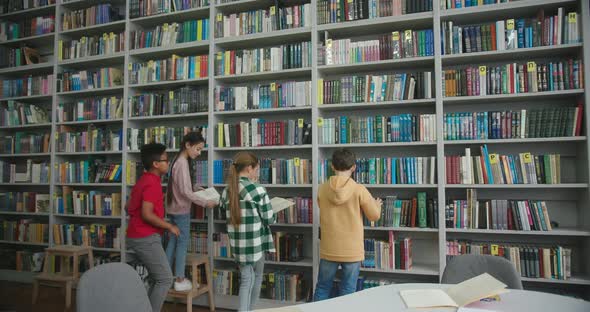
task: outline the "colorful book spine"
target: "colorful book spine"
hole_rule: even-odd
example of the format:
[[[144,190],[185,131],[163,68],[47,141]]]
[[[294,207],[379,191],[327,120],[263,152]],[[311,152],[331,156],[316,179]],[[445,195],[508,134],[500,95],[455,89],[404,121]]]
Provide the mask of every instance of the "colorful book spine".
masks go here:
[[[186,86],[179,89],[173,90],[166,92],[151,92],[129,96],[129,117],[140,117],[195,113],[208,111],[208,88],[204,87]]]
[[[263,84],[258,84],[246,86],[216,86],[215,91],[215,111],[237,111],[257,109],[264,109],[294,107],[311,106],[311,81],[285,81]]]
[[[303,121],[305,119],[277,121],[269,121],[257,118],[253,118],[248,122],[241,122],[237,124],[230,124],[221,122],[217,124],[217,128],[216,133],[218,137],[217,147],[250,147],[267,146],[298,145],[311,144],[311,123]]]
[[[138,49],[160,47],[170,47],[177,44],[209,40],[209,19],[200,19],[181,22],[165,23],[154,28],[144,30],[142,29],[130,32],[130,45],[131,49]]]
[[[317,14],[318,24],[338,23],[342,22],[381,17],[395,16],[432,11],[433,0],[317,0]]]
[[[144,84],[154,82],[188,80],[208,77],[208,55],[188,56],[184,56],[172,55],[169,59],[151,60],[147,62],[135,63],[130,64],[129,71],[130,79],[129,84]]]
[[[188,127],[166,127],[162,126],[158,127],[152,127],[141,129],[136,129],[130,128],[127,132],[128,137],[127,140],[128,149],[135,151],[139,150],[144,144],[153,143],[165,144],[168,149],[180,149],[180,144],[184,135],[192,131],[199,132],[206,138],[207,136],[207,125],[202,126]]]
[[[290,185],[307,184],[311,184],[312,174],[311,160],[307,159],[294,158],[290,159],[273,159],[263,158],[258,160],[260,165],[258,182],[261,184],[286,184]],[[214,184],[221,184],[225,183],[225,178],[233,160],[214,160]]]

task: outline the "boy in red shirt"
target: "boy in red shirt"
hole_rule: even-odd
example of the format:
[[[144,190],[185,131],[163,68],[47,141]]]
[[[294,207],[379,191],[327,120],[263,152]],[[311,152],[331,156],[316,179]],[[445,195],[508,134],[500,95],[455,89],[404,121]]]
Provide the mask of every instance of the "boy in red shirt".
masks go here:
[[[163,194],[160,177],[168,172],[169,162],[165,146],[161,144],[146,144],[141,149],[141,161],[146,170],[132,189],[130,199],[127,207],[130,218],[127,230],[127,248],[136,252],[129,257],[136,259],[147,268],[152,282],[148,294],[154,312],[160,311],[164,301],[173,281],[173,276],[162,243],[161,236],[166,229],[176,236],[180,235],[178,227],[165,221],[164,216]]]

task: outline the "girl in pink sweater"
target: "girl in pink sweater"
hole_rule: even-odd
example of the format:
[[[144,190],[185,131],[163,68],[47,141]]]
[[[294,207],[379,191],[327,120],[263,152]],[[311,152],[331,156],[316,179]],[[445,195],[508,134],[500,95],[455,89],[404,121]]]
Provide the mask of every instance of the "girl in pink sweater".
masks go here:
[[[212,208],[216,206],[216,202],[204,200],[194,193],[191,180],[191,173],[189,161],[198,157],[205,146],[205,140],[200,132],[190,132],[184,136],[179,153],[170,166],[171,168],[166,196],[166,210],[171,223],[175,224],[180,229],[180,235],[177,237],[171,234],[166,249],[166,254],[170,265],[176,277],[174,284],[175,291],[187,291],[192,289],[192,284],[185,276],[186,255],[190,238],[190,210],[192,202],[201,207]]]

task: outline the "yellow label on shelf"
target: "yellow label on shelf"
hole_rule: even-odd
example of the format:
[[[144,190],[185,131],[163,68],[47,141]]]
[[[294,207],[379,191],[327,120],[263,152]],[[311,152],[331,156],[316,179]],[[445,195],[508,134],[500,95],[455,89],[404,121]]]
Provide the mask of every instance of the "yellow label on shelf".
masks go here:
[[[88,39],[84,36],[82,37],[81,38],[81,43],[84,43],[82,44],[86,43],[86,39]]]
[[[270,273],[268,276],[269,280],[270,283],[274,283],[274,273]]]
[[[479,70],[480,76],[486,76],[487,72],[487,67],[485,66],[479,66]]]
[[[298,167],[299,165],[300,167],[300,158],[296,157],[295,159],[294,157],[294,165]]]
[[[271,15],[275,15],[276,13],[276,8],[275,6],[271,6],[270,9],[270,13]]]
[[[571,23],[576,23],[577,21],[577,13],[575,12],[570,12],[572,13],[568,13],[568,22]]]
[[[353,3],[353,0],[348,0],[348,3]]]
[[[115,37],[115,35],[112,31],[109,35],[109,37],[112,41]]]
[[[399,31],[396,31],[392,32],[392,40],[395,41],[399,41],[400,37],[400,35]]]
[[[522,155],[524,163],[532,163],[532,156],[530,152],[527,152]]]
[[[128,70],[131,71],[132,69],[132,63],[129,63],[128,66]]]
[[[304,126],[304,120],[305,119],[302,118],[298,119],[298,126],[299,128],[303,128]]]
[[[507,22],[506,29],[509,30],[514,30],[515,23],[514,19],[511,19],[507,20]]]
[[[106,40],[104,41],[108,40],[108,36],[105,32],[103,35],[103,40]]]
[[[529,62],[527,62],[527,68],[528,72],[535,72],[536,70],[536,63],[533,61]]]
[[[118,99],[114,96],[113,97],[112,95],[111,100],[114,104],[117,100]]]
[[[407,30],[404,32],[405,36],[405,40],[411,40],[412,38],[412,30]]]
[[[154,61],[152,60],[151,59],[148,63],[148,67],[154,67]]]
[[[270,89],[272,92],[276,91],[276,83],[271,83],[270,85]]]
[[[217,55],[217,60],[222,60],[222,56],[221,52],[218,52]]]
[[[333,48],[332,47],[332,39],[327,39],[326,42],[326,47],[329,49]]]
[[[172,100],[174,99],[174,91],[169,91],[169,99]]]
[[[222,13],[218,13],[217,16],[217,21],[219,22],[223,21],[223,15]]]
[[[324,119],[321,117],[319,117],[318,120],[318,126],[321,127],[322,127],[324,123]]]
[[[489,154],[489,158],[490,164],[497,164],[499,161],[499,155],[497,154]]]
[[[163,29],[164,31],[168,31],[169,26],[168,23],[164,23],[163,25]]]
[[[499,254],[499,245],[493,244],[491,246],[491,255],[498,256]]]

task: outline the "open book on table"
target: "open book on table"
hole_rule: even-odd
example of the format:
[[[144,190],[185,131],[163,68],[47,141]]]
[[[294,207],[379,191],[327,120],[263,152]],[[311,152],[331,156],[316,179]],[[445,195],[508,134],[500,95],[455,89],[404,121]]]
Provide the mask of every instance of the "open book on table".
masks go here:
[[[461,307],[476,301],[501,294],[507,292],[506,285],[496,279],[487,273],[485,273],[445,289],[429,289],[401,290],[400,295],[408,308],[421,308],[444,307]]]
[[[211,187],[194,193],[198,195],[198,196],[206,200],[207,201],[213,201],[218,203],[220,199],[220,195],[218,191],[213,187]]]
[[[270,202],[272,207],[272,209],[275,214],[283,210],[293,206],[295,203],[289,200],[279,197],[273,197]]]

